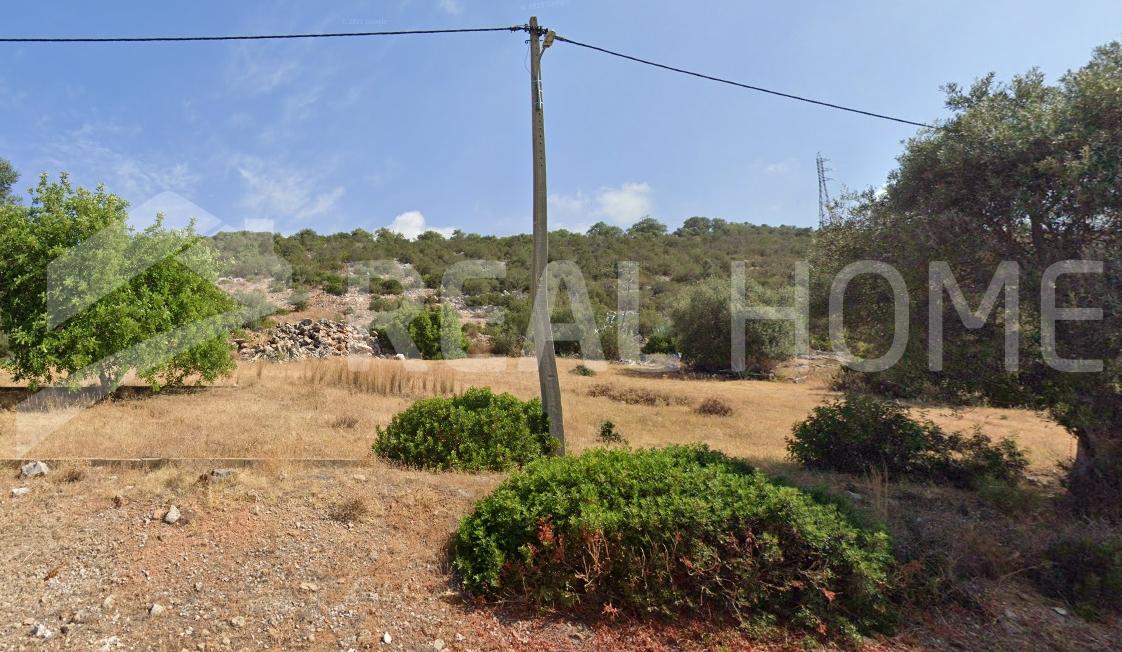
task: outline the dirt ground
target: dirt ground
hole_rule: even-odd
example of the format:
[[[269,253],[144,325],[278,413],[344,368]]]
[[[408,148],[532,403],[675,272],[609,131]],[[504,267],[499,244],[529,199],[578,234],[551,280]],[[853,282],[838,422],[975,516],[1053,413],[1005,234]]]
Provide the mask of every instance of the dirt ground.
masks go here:
[[[386,362],[369,373],[401,375],[395,392],[369,383],[345,362],[244,365],[222,386],[149,395],[139,389],[79,413],[20,457],[49,459],[78,457],[275,458],[240,470],[233,479],[213,484],[196,481],[214,462],[179,461],[155,470],[60,461],[46,478],[18,480],[13,466],[0,495],[0,649],[50,649],[598,650],[802,649],[803,640],[747,641],[735,628],[633,621],[581,623],[550,614],[528,614],[511,605],[476,605],[459,593],[447,563],[446,546],[458,522],[503,476],[434,473],[396,469],[369,456],[376,428],[421,395],[482,384],[526,398],[538,392],[533,365],[494,358],[414,366]],[[784,438],[794,423],[831,395],[819,379],[800,384],[686,379],[672,372],[623,366],[602,367],[592,378],[572,373],[577,361],[561,360],[565,420],[572,452],[595,445],[600,422],[610,418],[635,447],[699,440],[772,469],[798,476],[783,460]],[[870,649],[1122,650],[1122,632],[1117,624],[1088,624],[1035,593],[1020,574],[998,565],[990,580],[974,589],[969,608],[957,602],[909,614],[896,637],[867,641]],[[977,409],[958,412],[935,408],[926,415],[957,431],[980,426],[991,435],[1012,436],[1030,451],[1035,473],[1045,478],[1073,452],[1069,436],[1039,416],[1016,410]],[[981,513],[973,496],[892,487],[892,497],[879,507],[906,526],[931,510],[991,542],[990,554],[1001,558],[1003,530],[974,530]],[[11,386],[0,414],[0,451],[11,451],[16,445],[16,404],[27,392]],[[727,418],[697,414],[694,409],[705,398],[721,398],[734,409]],[[828,476],[809,480],[873,496],[864,480]],[[597,384],[656,403],[644,406],[589,394]],[[345,459],[330,465],[311,465],[286,458]],[[162,519],[173,504],[183,515],[173,526]],[[22,485],[31,491],[17,498],[8,491]]]
[[[234,477],[211,485],[196,480],[208,467],[182,463],[154,470],[62,465],[45,477],[18,482],[32,490],[24,497],[0,496],[3,544],[0,548],[0,649],[186,650],[301,649],[344,650],[600,650],[799,649],[798,639],[761,644],[743,639],[735,629],[630,622],[580,623],[545,614],[528,614],[511,607],[475,605],[457,590],[447,564],[446,545],[458,522],[502,478],[496,475],[435,474],[403,470],[371,461],[351,468],[280,465],[240,469]],[[951,605],[906,615],[906,625],[897,637],[868,641],[869,649],[1106,650],[1122,645],[1120,628],[1084,623],[1010,578],[978,589],[978,609]],[[183,514],[173,526],[162,519],[172,504]],[[916,496],[917,504],[931,505],[939,496]],[[48,639],[32,634],[45,627]]]

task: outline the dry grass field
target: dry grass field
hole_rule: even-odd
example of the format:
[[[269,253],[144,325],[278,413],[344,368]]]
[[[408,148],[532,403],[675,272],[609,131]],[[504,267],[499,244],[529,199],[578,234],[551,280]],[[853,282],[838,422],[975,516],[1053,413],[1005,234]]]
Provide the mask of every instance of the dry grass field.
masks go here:
[[[538,395],[537,374],[530,359],[475,358],[449,362],[404,362],[392,360],[312,361],[285,364],[241,363],[234,376],[214,386],[166,391],[152,396],[142,387],[80,412],[24,454],[15,455],[17,413],[10,406],[27,395],[9,382],[3,398],[8,408],[0,413],[0,457],[46,458],[335,458],[358,459],[367,457],[377,429],[417,398],[484,385],[525,399]],[[785,453],[784,437],[816,406],[833,397],[823,378],[801,383],[698,379],[638,366],[601,365],[595,377],[572,374],[578,360],[559,360],[569,451],[577,452],[596,445],[600,423],[610,419],[632,446],[654,446],[672,443],[701,442],[764,465],[782,464]],[[1037,415],[1023,410],[976,408],[958,411],[937,408],[915,411],[951,430],[968,431],[978,426],[991,437],[1012,437],[1029,451],[1035,471],[1048,471],[1074,454],[1074,440],[1060,428]],[[704,400],[718,398],[733,408],[729,416],[705,415],[695,410]],[[29,425],[44,415],[18,413]],[[651,404],[630,404],[617,400],[624,393],[627,399]]]
[[[377,428],[418,398],[484,385],[528,399],[539,392],[532,360],[479,358],[445,363],[314,361],[287,364],[241,363],[235,376],[214,386],[152,394],[137,386],[79,413],[20,457],[59,460],[48,477],[22,481],[30,492],[19,497],[0,494],[0,518],[5,525],[0,560],[0,649],[56,649],[611,650],[802,649],[802,638],[762,642],[733,627],[643,621],[585,622],[519,610],[516,605],[479,605],[460,593],[448,566],[446,546],[459,520],[505,476],[497,474],[434,473],[397,468],[370,456]],[[602,365],[593,377],[575,374],[576,360],[560,360],[567,432],[573,453],[596,445],[600,424],[609,419],[633,447],[702,441],[804,483],[864,493],[860,507],[884,522],[904,546],[939,544],[954,561],[946,571],[985,577],[951,582],[968,597],[908,615],[898,635],[865,641],[868,650],[1039,649],[1109,649],[1122,643],[1118,626],[1083,622],[1025,586],[1022,560],[1005,542],[1010,537],[1035,542],[1040,528],[1084,526],[1060,521],[1002,517],[972,493],[946,488],[880,484],[874,479],[799,472],[784,460],[784,439],[793,424],[832,395],[823,376],[802,383],[711,380],[646,367]],[[1072,441],[1061,429],[1032,413],[1012,409],[932,410],[926,416],[955,431],[979,427],[992,436],[1012,436],[1029,451],[1036,474],[1047,474],[1072,454]],[[0,392],[0,457],[13,457],[17,431],[16,404],[28,394],[10,381]],[[216,458],[266,458],[218,485],[197,480]],[[79,458],[199,458],[151,468],[92,466]],[[701,413],[705,401],[730,406],[728,415]],[[344,459],[347,466],[306,464],[298,459]],[[161,520],[172,504],[183,514],[174,526]],[[20,415],[24,426],[60,413]]]

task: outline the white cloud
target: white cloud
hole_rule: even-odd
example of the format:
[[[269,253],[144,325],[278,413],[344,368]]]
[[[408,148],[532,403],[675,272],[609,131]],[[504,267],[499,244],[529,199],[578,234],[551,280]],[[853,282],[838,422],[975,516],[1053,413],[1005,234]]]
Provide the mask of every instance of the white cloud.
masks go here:
[[[190,193],[200,179],[185,161],[167,162],[125,154],[104,143],[134,139],[141,134],[139,130],[108,123],[88,123],[75,130],[67,132],[46,146],[43,162],[52,171],[68,170],[78,175],[92,177],[95,182],[104,182],[110,191],[134,200],[146,198],[163,191]]]
[[[627,227],[652,212],[651,186],[644,182],[627,182],[618,187],[603,187],[598,190],[594,197],[590,198],[581,191],[569,195],[551,194],[548,199],[551,225],[578,231],[587,230],[588,226],[597,221],[605,221]]]
[[[587,209],[588,201],[583,192],[579,191],[574,195],[570,195],[550,194],[548,198],[548,205],[551,210],[562,213],[583,214]]]
[[[255,232],[272,233],[276,231],[275,222],[271,219],[266,219],[250,218],[243,221],[243,230],[251,232]]]
[[[428,225],[426,219],[423,214],[418,210],[404,212],[396,216],[388,228],[390,230],[400,234],[409,239],[414,239],[419,235],[427,231],[435,231],[446,237],[450,237],[455,230],[455,227],[438,228]]]
[[[129,221],[134,227],[141,229],[153,224],[157,215],[161,214],[164,218],[164,225],[169,228],[182,229],[194,222],[196,232],[209,235],[217,231],[224,224],[220,219],[180,194],[169,191],[165,191],[129,208]]]
[[[620,225],[629,225],[650,214],[652,206],[650,195],[652,190],[648,183],[624,183],[618,188],[602,188],[597,195],[597,204],[599,214]]]
[[[234,164],[239,174],[246,184],[246,191],[240,203],[248,208],[273,217],[286,217],[307,218],[321,215],[332,209],[345,193],[344,186],[336,186],[328,190],[320,191],[314,178],[299,172],[277,166],[266,166],[262,160],[254,157],[238,157]]]
[[[438,5],[444,12],[453,15],[460,15],[463,11],[462,3],[458,0],[439,0]]]

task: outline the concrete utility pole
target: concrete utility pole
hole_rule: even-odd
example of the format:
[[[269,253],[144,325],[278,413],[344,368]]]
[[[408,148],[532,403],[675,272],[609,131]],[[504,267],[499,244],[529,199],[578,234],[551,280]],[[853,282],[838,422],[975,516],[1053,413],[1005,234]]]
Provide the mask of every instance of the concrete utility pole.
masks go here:
[[[550,322],[551,312],[548,299],[549,291],[548,284],[543,276],[548,259],[547,242],[548,237],[546,171],[544,132],[544,110],[542,92],[540,62],[543,51],[552,44],[553,32],[546,32],[544,46],[538,41],[543,34],[536,17],[531,17],[529,22],[532,113],[533,183],[533,243],[531,293],[533,299],[532,320],[537,359],[541,399],[545,414],[549,417],[551,434],[559,442],[558,455],[565,453],[565,438],[559,382]]]

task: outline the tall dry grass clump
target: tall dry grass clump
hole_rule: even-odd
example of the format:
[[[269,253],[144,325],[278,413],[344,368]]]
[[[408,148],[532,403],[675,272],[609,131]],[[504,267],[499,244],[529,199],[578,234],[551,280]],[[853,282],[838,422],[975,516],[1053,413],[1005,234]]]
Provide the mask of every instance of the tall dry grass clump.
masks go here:
[[[407,369],[404,362],[397,360],[371,359],[358,362],[343,360],[317,360],[305,363],[301,369],[301,379],[307,384],[314,387],[328,386],[346,388],[354,392],[380,396],[430,396],[455,394],[458,389],[455,374],[452,370],[442,366],[428,365],[426,369],[417,371]]]

